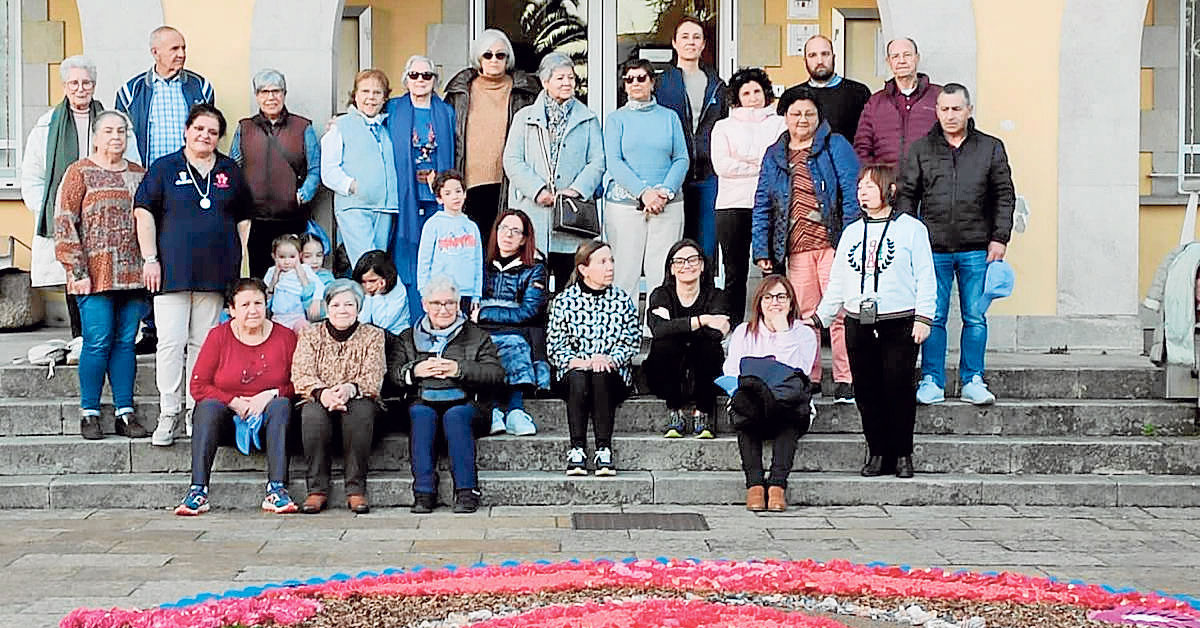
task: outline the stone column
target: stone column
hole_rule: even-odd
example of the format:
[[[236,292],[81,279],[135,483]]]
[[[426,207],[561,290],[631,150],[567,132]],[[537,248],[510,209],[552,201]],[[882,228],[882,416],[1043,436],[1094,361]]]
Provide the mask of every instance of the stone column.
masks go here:
[[[448,80],[467,65],[470,44],[472,37],[469,31],[469,20],[470,2],[466,0],[442,0],[442,22],[427,26],[427,47],[425,54],[440,68],[442,88]]]
[[[961,83],[975,94],[977,83],[977,50],[975,12],[971,0],[879,0],[878,4],[884,35],[887,40],[908,36],[917,42],[921,56],[920,71],[930,76],[932,81],[939,84],[950,82]]]

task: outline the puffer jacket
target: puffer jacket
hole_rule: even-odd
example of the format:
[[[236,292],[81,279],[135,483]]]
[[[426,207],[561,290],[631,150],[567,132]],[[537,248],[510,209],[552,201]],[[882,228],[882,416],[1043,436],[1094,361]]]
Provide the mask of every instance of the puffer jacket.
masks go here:
[[[869,98],[860,117],[853,144],[861,163],[870,165],[881,164],[899,167],[912,144],[923,136],[936,121],[936,100],[941,91],[941,86],[931,83],[927,74],[918,74],[917,87],[911,95],[905,96],[897,87],[894,79],[887,81],[884,87]]]
[[[726,85],[713,68],[701,66],[701,70],[707,75],[707,83],[697,129],[692,128],[692,107],[696,105],[689,102],[682,71],[673,64],[659,75],[654,96],[659,105],[673,110],[679,117],[688,147],[690,165],[687,181],[699,181],[715,176],[710,154],[712,129],[716,122],[728,116],[729,108]]]
[[[965,139],[956,152],[945,138],[940,124],[935,124],[928,134],[913,144],[900,172],[895,210],[919,217],[927,227],[932,250],[936,254],[985,249],[991,241],[1008,244],[1011,234],[1015,197],[1011,172],[1003,143],[1000,139],[976,130],[974,120],[970,118]]]
[[[410,400],[421,399],[421,389],[441,389],[460,388],[467,394],[467,398],[478,404],[481,399],[488,399],[490,394],[504,383],[505,373],[500,361],[498,352],[488,333],[470,321],[465,321],[443,350],[442,357],[458,362],[459,375],[449,378],[420,378],[413,373],[416,364],[433,355],[416,350],[413,328],[406,329],[388,345],[388,380]]]
[[[483,294],[478,319],[479,326],[493,334],[506,333],[515,333],[524,337],[538,359],[544,359],[546,311],[549,296],[547,288],[547,270],[540,256],[531,264],[523,264],[519,258],[504,266],[496,259],[485,267]]]
[[[857,179],[859,163],[849,142],[842,136],[832,133],[827,122],[822,121],[813,139],[808,165],[823,222],[829,234],[831,245],[836,248],[844,228],[859,218],[860,211],[857,199]],[[788,238],[791,226],[790,213],[792,188],[788,154],[789,135],[786,131],[765,153],[760,171],[752,215],[752,253],[755,260],[772,260],[777,272],[781,272],[788,253]]]

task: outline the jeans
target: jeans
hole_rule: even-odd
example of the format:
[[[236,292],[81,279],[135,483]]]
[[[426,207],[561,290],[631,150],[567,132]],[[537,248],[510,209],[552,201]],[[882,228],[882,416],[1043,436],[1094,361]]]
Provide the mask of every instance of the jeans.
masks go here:
[[[617,407],[624,399],[627,392],[622,376],[615,372],[597,372],[572,369],[566,373],[559,383],[561,393],[567,401],[567,415],[571,447],[586,448],[586,430],[589,417],[592,419],[596,448],[611,448]]]
[[[498,351],[500,360],[506,374],[506,384],[510,387],[524,386],[533,389],[537,384],[537,375],[534,367],[530,345],[522,335],[513,333],[492,333],[491,338]]]
[[[721,252],[720,259],[724,281],[724,291],[728,301],[731,328],[736,328],[744,319],[746,305],[752,220],[751,209],[718,209],[716,213],[715,224]]]
[[[855,386],[855,401],[861,416],[864,435],[871,455],[889,458],[894,463],[896,456],[910,456],[913,451],[913,439],[916,405],[915,388],[912,376],[918,346],[912,339],[913,318],[881,320],[874,325],[861,325],[854,317],[845,317],[846,337]]]
[[[934,253],[933,258],[937,282],[937,310],[929,336],[922,348],[921,370],[922,376],[931,376],[938,387],[945,388],[945,358],[947,343],[946,323],[948,319],[949,302],[952,283],[957,276],[960,308],[962,316],[959,373],[961,382],[966,383],[984,372],[987,337],[987,326],[985,314],[989,302],[982,297],[987,265],[987,252],[982,250],[951,253]]]
[[[442,412],[432,406],[416,402],[408,408],[411,424],[409,441],[414,493],[433,494],[437,493],[437,486],[435,442],[439,423],[446,440],[455,489],[477,489],[475,442],[472,425],[476,412],[474,405],[462,404],[439,408]]]
[[[319,401],[311,400],[304,403],[301,410],[301,431],[307,471],[306,476],[308,493],[329,493],[331,470],[331,446],[335,423],[340,423],[341,440],[345,471],[345,494],[350,495],[365,495],[366,478],[373,437],[374,425],[379,407],[374,400],[367,398],[355,398],[346,403],[346,411],[329,411]]]
[[[397,268],[398,276],[398,282],[405,287],[409,303],[410,321],[419,321],[425,314],[421,300],[421,296],[417,287],[416,273],[419,244],[419,235],[428,219],[440,209],[435,201],[419,201],[417,207],[418,213],[417,226],[417,240],[411,241],[401,240],[397,232],[392,248],[393,260]]]
[[[349,261],[351,271],[365,253],[372,250],[389,250],[392,229],[396,213],[367,209],[344,209],[334,213],[338,229],[338,235],[345,248]]]
[[[140,320],[146,310],[145,293],[135,290],[117,290],[93,294],[74,296],[78,303],[83,341],[79,364],[81,407],[84,414],[100,415],[100,400],[106,374],[111,386],[114,404],[118,415],[133,411],[133,394],[136,369],[135,342]]]
[[[717,245],[717,233],[715,219],[715,205],[718,188],[718,178],[714,175],[705,179],[686,183],[684,187],[685,217],[684,236],[696,239],[705,255],[710,261],[715,259]]]
[[[763,445],[764,439],[758,435],[738,430],[737,436],[739,451],[747,488],[765,485],[786,488],[788,476],[792,469],[794,457],[800,435],[799,428],[793,424],[787,424],[779,430],[772,440],[772,460],[769,474],[764,480],[764,472],[762,463]]]
[[[278,236],[289,234],[299,237],[303,236],[307,229],[307,219],[269,220],[255,218],[251,219],[251,227],[247,242],[250,276],[261,279],[274,264],[272,243]]]
[[[210,330],[218,324],[222,310],[223,298],[219,292],[204,292],[182,291],[154,295],[153,301],[158,330],[158,340],[156,352],[156,382],[160,397],[160,413],[167,415],[178,415],[186,407],[192,407],[196,404],[187,390],[198,354]]]
[[[193,435],[191,440],[192,474],[191,485],[207,486],[218,447],[222,443],[232,443],[234,433],[233,410],[217,399],[204,399],[197,403],[193,415]],[[268,481],[286,483],[288,479],[288,460],[286,446],[286,439],[291,410],[291,400],[286,397],[279,397],[269,402],[263,412],[262,436],[268,463]]]

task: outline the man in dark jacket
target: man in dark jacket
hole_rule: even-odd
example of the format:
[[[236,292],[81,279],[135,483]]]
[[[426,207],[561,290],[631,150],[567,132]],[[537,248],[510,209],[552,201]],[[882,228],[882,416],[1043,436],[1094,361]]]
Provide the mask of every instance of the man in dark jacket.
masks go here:
[[[968,90],[958,83],[947,84],[937,99],[937,123],[928,134],[912,144],[901,173],[896,209],[921,217],[928,229],[937,279],[937,312],[929,338],[922,347],[922,377],[916,399],[924,405],[944,401],[945,375],[946,326],[952,282],[957,278],[963,320],[959,369],[963,400],[980,406],[996,400],[982,379],[987,336],[985,313],[988,303],[983,294],[987,264],[1004,258],[1010,237],[1015,199],[1010,167],[1002,140],[976,130]]]
[[[728,97],[725,83],[713,68],[701,65],[700,58],[705,46],[705,37],[703,23],[693,17],[684,17],[676,26],[672,44],[676,54],[676,65],[668,68],[659,76],[655,96],[658,104],[673,110],[679,117],[689,151],[690,165],[684,188],[685,216],[684,236],[696,239],[709,259],[714,259],[716,251],[715,206],[717,189],[717,179],[711,161],[711,134],[714,123],[728,116]]]
[[[883,164],[898,167],[912,143],[927,133],[936,120],[936,99],[942,88],[930,82],[929,77],[917,71],[920,58],[916,44],[912,39],[903,38],[889,42],[887,46],[887,60],[894,77],[885,84],[884,88],[870,97],[858,122],[858,127],[852,142],[862,164]]]
[[[835,56],[832,43],[826,36],[818,34],[812,37],[805,43],[804,52],[806,69],[810,78],[804,85],[808,86],[816,97],[824,120],[828,122],[833,132],[841,135],[852,143],[864,108],[871,95],[870,90],[866,85],[835,73]]]

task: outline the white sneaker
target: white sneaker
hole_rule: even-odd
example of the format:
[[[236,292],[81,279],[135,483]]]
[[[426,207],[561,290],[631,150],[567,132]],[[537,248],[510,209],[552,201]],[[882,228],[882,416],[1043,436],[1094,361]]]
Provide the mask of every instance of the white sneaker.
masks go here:
[[[567,463],[566,474],[569,476],[583,476],[587,475],[586,456],[584,449],[576,447],[570,449],[567,454]]]
[[[151,441],[152,445],[165,447],[173,444],[175,436],[174,433],[176,425],[178,421],[178,415],[160,414],[157,425],[151,437]]]
[[[491,422],[489,432],[490,435],[496,435],[505,433],[506,430],[505,415],[499,408],[493,408],[491,414]]]
[[[616,471],[612,462],[612,453],[610,448],[597,448],[595,452],[593,461],[595,468],[595,476],[616,476]]]

